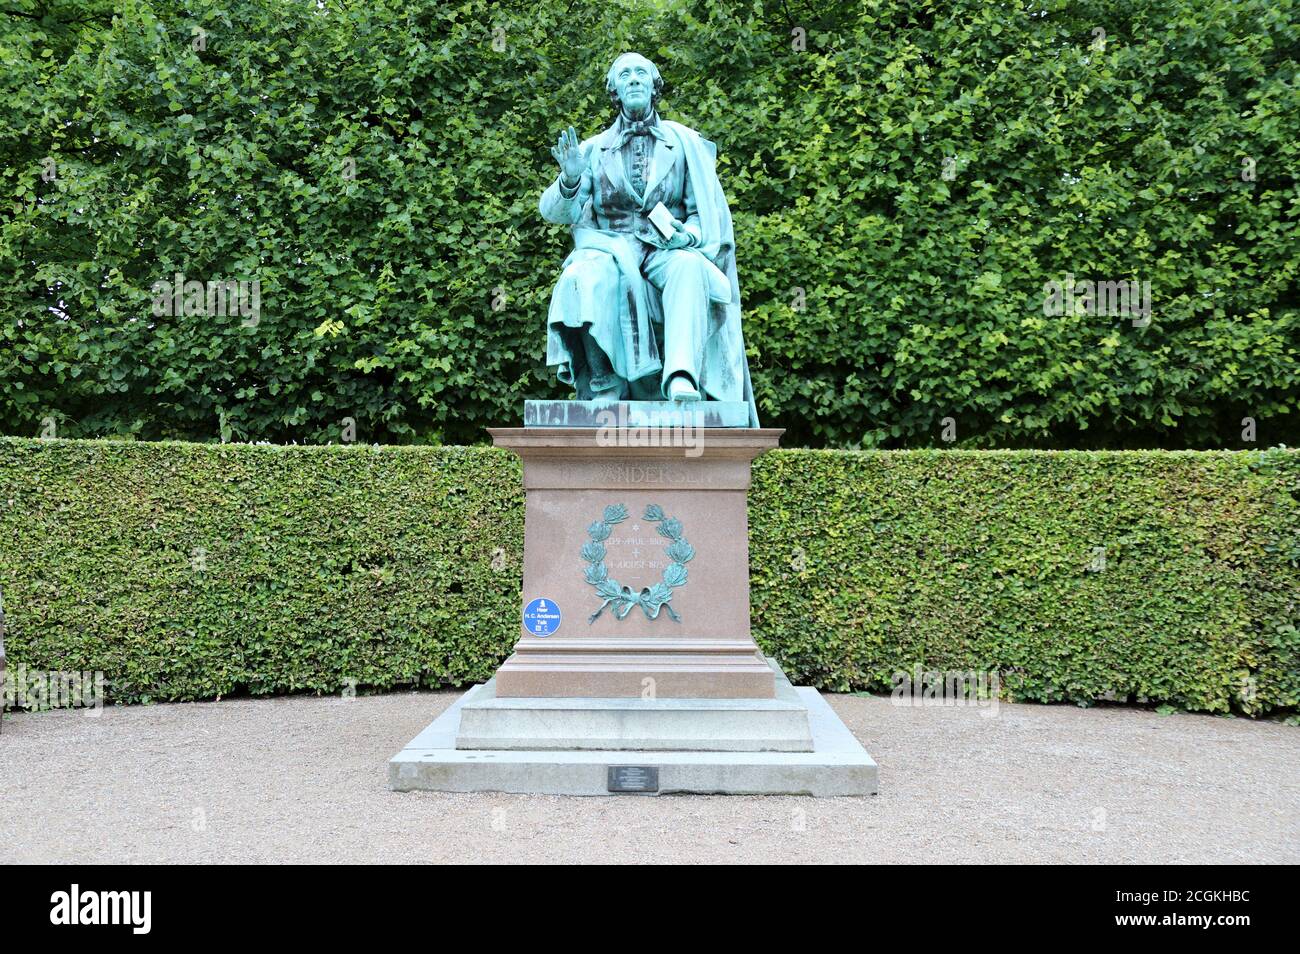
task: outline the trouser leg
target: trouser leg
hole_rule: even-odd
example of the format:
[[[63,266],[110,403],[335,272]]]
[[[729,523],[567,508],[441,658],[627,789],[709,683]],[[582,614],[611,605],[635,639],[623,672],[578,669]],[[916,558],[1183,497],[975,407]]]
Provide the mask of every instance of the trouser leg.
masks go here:
[[[590,386],[593,393],[612,389],[619,384],[619,380],[614,374],[611,362],[603,350],[592,337],[589,328],[585,328],[581,333],[582,343],[590,376]]]
[[[548,362],[567,364],[577,398],[619,396],[626,386],[615,368],[612,352],[605,349],[618,347],[620,333],[617,306],[620,277],[614,258],[605,254],[576,254],[563,271],[553,294],[547,322],[554,329],[557,325],[565,349],[552,356],[548,351]]]
[[[661,290],[664,325],[662,389],[666,398],[668,383],[674,375],[682,374],[688,377],[692,385],[699,388],[710,304],[707,262],[697,252],[681,249],[656,251],[646,262],[646,278]]]

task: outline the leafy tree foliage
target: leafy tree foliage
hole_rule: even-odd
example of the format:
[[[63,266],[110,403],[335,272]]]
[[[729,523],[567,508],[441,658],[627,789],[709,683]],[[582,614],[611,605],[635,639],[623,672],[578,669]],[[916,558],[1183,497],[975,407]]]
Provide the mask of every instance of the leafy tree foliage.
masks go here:
[[[340,441],[349,420],[361,442],[478,442],[485,426],[517,423],[525,397],[565,396],[543,367],[545,306],[569,238],[536,215],[536,197],[555,171],[546,147],[564,124],[591,136],[611,119],[602,74],[614,53],[633,47],[656,59],[669,83],[664,110],[719,143],[721,176],[735,210],[747,340],[763,423],[788,427],[790,443],[842,446],[1242,447],[1245,417],[1258,443],[1297,442],[1299,251],[1295,170],[1300,164],[1299,24],[1293,0],[971,0],[614,4],[281,0],[6,0],[0,31],[0,433],[214,440]],[[179,273],[191,281],[259,281],[259,315],[156,316],[151,287]],[[1152,315],[1044,314],[1044,283],[1066,279],[1151,282]]]

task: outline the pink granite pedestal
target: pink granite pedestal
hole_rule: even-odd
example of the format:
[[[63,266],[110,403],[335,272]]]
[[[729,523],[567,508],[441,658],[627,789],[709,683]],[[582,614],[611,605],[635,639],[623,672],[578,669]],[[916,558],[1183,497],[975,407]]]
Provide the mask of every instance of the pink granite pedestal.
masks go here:
[[[597,428],[527,428],[490,429],[495,444],[520,454],[526,495],[526,518],[522,609],[536,598],[559,610],[560,622],[544,637],[523,630],[514,651],[496,674],[496,697],[767,699],[774,697],[774,675],[750,636],[747,497],[752,459],[778,444],[782,429],[717,428],[697,430],[691,447],[671,446],[668,432],[631,434]],[[673,587],[670,605],[678,622],[665,610],[652,619],[637,605],[620,620],[610,605],[592,622],[603,601],[588,579],[583,549],[591,540],[588,527],[602,520],[606,508],[622,504],[628,513],[604,542],[607,575],[638,593],[661,582],[672,559],[663,552],[671,541],[657,532],[661,523],[643,518],[652,504],[681,524],[681,534],[694,549],[685,584]],[[635,441],[661,437],[660,446]]]

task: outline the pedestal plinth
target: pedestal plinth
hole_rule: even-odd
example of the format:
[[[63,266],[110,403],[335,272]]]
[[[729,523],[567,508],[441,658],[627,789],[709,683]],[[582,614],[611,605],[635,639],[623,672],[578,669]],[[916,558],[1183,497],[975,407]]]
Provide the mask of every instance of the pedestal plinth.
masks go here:
[[[523,596],[524,626],[514,652],[496,673],[495,697],[672,698],[774,698],[774,676],[750,634],[747,499],[752,459],[777,445],[783,430],[739,428],[529,427],[490,429],[495,444],[521,455],[526,499]]]
[[[693,793],[864,795],[876,792],[878,767],[815,689],[793,686],[774,662],[764,659],[750,635],[747,494],[752,459],[777,445],[782,430],[725,426],[725,422],[749,420],[746,405],[688,408],[656,402],[527,402],[525,418],[533,427],[491,430],[494,442],[521,455],[526,496],[525,559],[520,640],[492,681],[471,688],[389,761],[389,786],[397,791],[518,792],[579,795]]]

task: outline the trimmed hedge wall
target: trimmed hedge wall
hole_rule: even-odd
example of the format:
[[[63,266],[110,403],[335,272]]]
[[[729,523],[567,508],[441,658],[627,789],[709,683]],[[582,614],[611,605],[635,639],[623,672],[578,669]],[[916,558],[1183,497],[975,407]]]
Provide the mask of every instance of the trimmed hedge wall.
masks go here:
[[[893,672],[911,668],[1000,670],[1008,699],[1048,701],[1143,700],[1203,711],[1263,714],[1300,705],[1300,454],[1293,452],[789,451],[770,453],[756,463],[750,501],[755,635],[797,681],[833,690],[888,689]],[[10,668],[103,670],[117,702],[208,699],[234,693],[335,692],[352,680],[362,689],[468,683],[489,677],[518,635],[523,513],[518,464],[507,452],[487,448],[303,447],[0,439],[0,579],[8,612]]]
[[[1262,713],[1300,703],[1300,510],[1300,453],[1278,450],[1267,452],[781,452],[761,457],[751,498],[753,620],[760,638],[800,679],[831,690],[887,687],[893,673],[919,662],[933,670],[1000,670],[1010,699],[1045,701],[1158,701],[1193,710]]]

